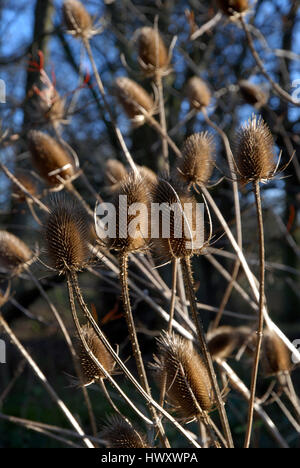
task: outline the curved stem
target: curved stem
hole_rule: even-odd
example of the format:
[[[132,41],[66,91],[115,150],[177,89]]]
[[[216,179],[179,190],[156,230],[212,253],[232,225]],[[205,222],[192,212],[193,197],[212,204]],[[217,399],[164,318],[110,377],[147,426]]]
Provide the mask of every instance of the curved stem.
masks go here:
[[[264,235],[263,218],[261,202],[260,188],[259,181],[253,182],[253,187],[255,194],[257,217],[259,232],[260,258],[260,274],[259,297],[259,318],[257,332],[257,340],[251,379],[250,399],[249,403],[247,427],[244,447],[248,449],[250,445],[253,422],[254,408],[256,388],[260,357],[260,354],[263,336],[264,317],[265,289],[265,258]]]

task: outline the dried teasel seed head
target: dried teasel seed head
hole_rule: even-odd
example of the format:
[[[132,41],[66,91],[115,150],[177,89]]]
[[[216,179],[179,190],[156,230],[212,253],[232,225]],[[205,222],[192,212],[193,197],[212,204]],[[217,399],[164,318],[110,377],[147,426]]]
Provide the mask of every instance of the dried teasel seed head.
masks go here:
[[[37,181],[32,175],[29,171],[22,170],[18,169],[15,175],[16,179],[20,182],[29,193],[34,196],[37,196],[38,192],[38,186]],[[20,202],[25,202],[27,198],[27,196],[18,186],[14,185],[13,190],[13,196]]]
[[[273,177],[276,169],[275,161],[274,140],[269,128],[268,127],[261,117],[253,116],[238,132],[236,140],[236,160],[237,168],[242,184],[255,181],[266,181]]]
[[[101,437],[106,443],[108,448],[123,449],[146,448],[151,448],[146,441],[145,436],[140,434],[131,424],[128,420],[117,415],[109,416],[107,423],[101,432]]]
[[[126,113],[135,125],[142,125],[145,121],[145,117],[141,111],[139,107],[143,108],[146,111],[152,116],[155,110],[155,106],[154,102],[152,98],[139,84],[132,80],[126,77],[120,77],[115,80],[115,93],[120,103],[123,107]]]
[[[187,185],[202,184],[207,184],[212,173],[214,165],[213,160],[213,156],[215,152],[215,146],[213,136],[206,132],[193,134],[185,141],[182,152],[183,157],[179,162],[179,168],[178,166],[179,173],[183,180],[189,184]]]
[[[283,341],[271,330],[267,330],[264,334],[262,348],[262,357],[263,369],[266,376],[277,375],[283,373],[292,371],[292,364],[291,353]]]
[[[150,224],[149,220],[151,199],[147,184],[142,177],[138,177],[134,174],[130,173],[127,178],[123,180],[119,191],[115,194],[113,202],[116,210],[116,238],[108,240],[108,247],[123,253],[128,253],[144,249],[148,246]]]
[[[22,268],[23,265],[31,261],[33,256],[32,252],[23,241],[14,235],[6,231],[0,231],[0,267],[10,272],[13,272]]]
[[[240,80],[239,85],[240,91],[242,95],[246,102],[254,106],[258,109],[259,109],[264,106],[267,102],[268,101],[268,97],[267,93],[262,90],[259,86],[255,85],[249,81],[245,80]]]
[[[147,185],[151,193],[158,182],[158,178],[154,171],[149,168],[146,166],[137,166],[140,174],[144,180]]]
[[[226,15],[231,16],[235,14],[233,13],[243,13],[249,9],[249,4],[248,0],[217,0],[217,1],[219,7]]]
[[[227,326],[223,326],[216,329],[212,334],[208,336],[208,348],[213,358],[227,359],[231,355],[238,345],[239,341],[235,328]]]
[[[114,360],[105,347],[91,326],[88,324],[81,327],[82,332],[85,340],[90,350],[104,368],[109,374],[112,374],[114,370],[115,364]],[[89,355],[87,353],[80,339],[78,340],[77,351],[78,359],[81,367],[83,380],[84,385],[87,386],[91,384],[100,379],[104,379],[105,376]]]
[[[200,254],[204,246],[204,230],[203,215],[199,206],[196,201],[195,197],[188,191],[187,187],[176,180],[160,179],[153,189],[153,203],[160,209],[157,218],[152,224],[152,242],[154,250],[159,257],[164,260],[169,261],[175,258],[180,258],[189,257],[195,254]],[[157,231],[153,234],[153,229]]]
[[[186,93],[191,107],[197,110],[201,110],[203,108],[208,107],[211,101],[211,92],[208,86],[205,81],[195,75],[194,77],[190,78],[187,84],[186,89]]]
[[[91,17],[81,2],[77,0],[66,0],[63,5],[63,14],[65,23],[69,32],[76,37],[89,37],[91,33],[93,26],[92,18]]]
[[[208,411],[212,409],[214,403],[213,392],[209,376],[205,365],[200,356],[193,347],[192,343],[183,338],[173,334],[172,335],[164,334],[158,339],[159,355],[153,368],[157,371],[159,381],[166,375],[166,382],[167,396],[170,401],[184,418],[191,418],[196,417],[200,414],[198,404],[201,410]]]
[[[167,72],[169,65],[169,57],[167,49],[160,34],[155,28],[149,27],[143,27],[136,31],[135,37],[137,37],[138,45],[139,60],[141,67],[143,71],[146,76],[153,76],[158,73],[162,73],[163,74]]]
[[[53,267],[61,274],[70,271],[80,271],[87,265],[90,256],[88,245],[92,238],[92,228],[90,220],[84,208],[74,199],[63,196],[56,196],[52,200],[49,214],[45,224],[45,234],[47,251]]]
[[[249,338],[252,342],[252,330],[247,327],[241,327],[221,326],[209,333],[207,338],[208,340],[208,348],[211,354],[214,359],[220,358],[221,359],[225,359],[232,355],[234,351],[244,345],[247,345]]]
[[[33,130],[29,132],[28,137],[29,147],[31,154],[33,164],[42,178],[47,181],[50,185],[55,186],[61,184],[57,176],[64,180],[68,179],[74,175],[74,164],[71,157],[59,143],[53,138],[42,132]]]
[[[105,176],[106,184],[108,191],[113,193],[120,189],[120,185],[123,180],[128,176],[128,173],[126,167],[119,161],[115,159],[109,159],[106,161],[105,168]]]

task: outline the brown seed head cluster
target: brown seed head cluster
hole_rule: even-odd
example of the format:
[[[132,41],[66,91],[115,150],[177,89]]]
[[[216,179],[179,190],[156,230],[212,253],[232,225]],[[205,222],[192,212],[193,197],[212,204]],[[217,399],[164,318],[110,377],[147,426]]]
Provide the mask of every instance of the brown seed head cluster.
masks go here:
[[[6,231],[0,231],[0,267],[11,272],[18,270],[26,263],[32,259],[33,255],[32,251],[30,250],[24,242],[14,235]]]
[[[212,135],[206,132],[193,134],[185,141],[182,152],[183,157],[179,162],[178,170],[181,177],[188,185],[203,184],[207,184],[213,171],[213,156],[215,152],[215,144]]]
[[[114,203],[116,210],[116,239],[109,239],[109,248],[119,251],[123,253],[127,253],[141,250],[147,247],[149,240],[149,236],[150,222],[149,218],[150,214],[150,206],[151,200],[149,191],[147,185],[142,177],[137,177],[131,173],[121,184],[120,190],[115,194]]]
[[[246,102],[254,106],[258,109],[262,107],[266,104],[268,100],[268,96],[259,86],[255,85],[249,81],[245,80],[241,80],[239,83],[240,91],[242,95]]]
[[[146,441],[145,436],[140,434],[137,430],[135,430],[129,421],[117,415],[113,415],[108,419],[107,423],[101,432],[101,436],[106,442],[108,448],[123,449],[146,448],[150,447]]]
[[[292,369],[292,364],[291,353],[283,341],[272,331],[267,330],[264,335],[262,348],[262,352],[263,360],[262,358],[264,372],[266,376],[277,375],[286,372],[290,372]]]
[[[189,257],[193,255],[201,252],[204,242],[199,245],[200,236],[199,229],[203,229],[203,240],[204,238],[204,229],[202,222],[200,228],[197,224],[197,220],[202,219],[199,207],[194,196],[187,190],[187,187],[176,180],[159,179],[153,191],[153,203],[161,205],[159,215],[157,229],[158,231],[156,236],[152,238],[152,242],[154,250],[159,257],[167,261],[177,258]],[[168,232],[164,232],[166,227],[169,228]]]
[[[84,6],[80,1],[76,0],[66,0],[63,5],[63,14],[65,23],[69,32],[76,37],[90,37],[91,33],[93,27],[92,18],[86,10]]]
[[[151,96],[140,85],[134,81],[126,77],[118,77],[115,82],[115,92],[121,105],[122,105],[126,113],[135,125],[142,125],[145,121],[145,117],[139,108],[141,107],[151,115],[153,115],[155,109],[155,105],[153,100]]]
[[[208,335],[208,348],[211,354],[214,359],[226,359],[231,356],[240,347],[247,344],[247,340],[251,338],[252,331],[247,327],[241,327],[221,326]]]
[[[33,164],[42,178],[47,181],[50,185],[55,186],[60,184],[58,176],[63,180],[67,180],[74,175],[74,164],[70,156],[60,144],[53,138],[42,132],[33,130],[29,132],[28,139]]]
[[[166,387],[169,400],[183,417],[188,419],[196,417],[200,414],[199,408],[204,411],[208,411],[212,409],[214,402],[212,386],[204,363],[199,355],[195,350],[190,342],[174,334],[170,336],[165,334],[158,340],[159,350],[159,356],[154,367],[158,372],[159,379],[162,380],[163,376],[167,377]]]
[[[255,181],[266,181],[273,177],[276,167],[275,163],[274,142],[273,137],[268,127],[261,117],[253,116],[246,125],[241,128],[237,135],[236,142],[236,160],[237,168],[242,184]]]
[[[109,159],[106,161],[105,168],[105,173],[106,185],[109,192],[114,192],[120,189],[120,184],[128,175],[128,173],[126,167],[119,161],[115,159]]]
[[[38,192],[37,182],[35,178],[33,177],[29,171],[22,170],[18,169],[20,170],[17,170],[15,176],[17,179],[31,195],[36,196],[37,196]],[[20,202],[25,202],[27,198],[26,194],[21,190],[18,186],[14,185],[13,190],[13,196]]]
[[[92,237],[92,230],[90,221],[84,208],[75,200],[62,196],[58,196],[53,199],[51,209],[45,225],[45,232],[47,251],[53,267],[61,274],[70,271],[80,271],[85,267],[90,257],[88,245]]]
[[[248,0],[217,0],[218,5],[219,7],[226,15],[231,16],[235,13],[242,13],[248,10],[249,8],[249,4]]]
[[[115,364],[111,356],[91,326],[89,325],[84,325],[81,329],[85,340],[90,350],[104,368],[109,374],[113,373]],[[105,376],[87,353],[80,339],[79,341],[77,354],[81,366],[82,372],[83,382],[85,386],[89,385],[100,379],[104,379]]]
[[[139,60],[141,67],[143,71],[146,76],[153,76],[158,73],[162,73],[163,74],[167,72],[169,65],[169,58],[167,49],[158,31],[151,27],[143,27],[137,31],[138,49],[139,56]]]
[[[211,94],[210,90],[204,80],[196,76],[190,78],[187,84],[186,88],[186,92],[191,108],[198,110],[208,107],[211,101]]]

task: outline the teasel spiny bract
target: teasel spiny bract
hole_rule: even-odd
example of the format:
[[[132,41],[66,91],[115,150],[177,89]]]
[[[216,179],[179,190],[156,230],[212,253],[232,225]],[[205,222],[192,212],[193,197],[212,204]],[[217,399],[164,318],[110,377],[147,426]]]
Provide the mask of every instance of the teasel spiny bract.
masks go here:
[[[138,44],[139,63],[145,76],[154,77],[157,75],[163,76],[170,72],[170,59],[168,51],[160,34],[157,29],[150,27],[142,27],[136,31],[135,36],[137,38]]]
[[[207,132],[203,132],[194,134],[187,138],[184,144],[182,151],[183,158],[178,160],[178,171],[181,178],[190,186],[201,185],[201,184],[206,185],[210,179],[214,166],[214,161],[213,159],[216,149],[213,136]]]
[[[92,239],[92,225],[86,211],[75,199],[62,195],[58,195],[52,198],[50,208],[50,212],[45,223],[45,233],[47,252],[51,262],[51,266],[60,274],[64,274],[68,272],[77,272],[86,267],[90,260],[89,243]]]
[[[208,86],[205,81],[199,77],[195,76],[190,78],[186,86],[186,92],[191,108],[198,110],[208,107],[211,101],[211,92]]]
[[[28,135],[29,148],[31,153],[33,165],[37,170],[40,176],[52,186],[57,186],[61,184],[61,180],[66,182],[70,179],[71,180],[75,173],[74,161],[62,146],[62,145],[46,133],[39,131],[31,130]]]
[[[102,342],[93,329],[89,324],[81,326],[81,331],[89,349],[108,373],[111,375],[114,373],[115,363],[112,357],[105,347]],[[102,379],[106,378],[99,368],[87,353],[80,338],[78,338],[77,349],[77,354],[82,372],[83,384],[87,386]]]
[[[160,382],[166,374],[166,393],[169,401],[183,418],[187,419],[191,419],[199,417],[200,413],[198,405],[202,411],[211,411],[214,405],[214,394],[206,367],[202,359],[194,348],[192,343],[187,340],[172,333],[171,335],[164,333],[158,340],[158,346],[159,352],[152,367],[157,373],[157,375]]]
[[[253,115],[251,119],[238,131],[235,144],[235,162],[237,171],[243,186],[250,182],[265,182],[274,177],[277,167],[275,163],[275,157],[274,140],[270,130],[262,118]]]
[[[101,437],[106,443],[107,448],[124,449],[146,448],[150,448],[150,446],[147,442],[145,436],[140,434],[132,425],[128,420],[118,415],[113,415],[108,418],[107,422],[100,433]]]
[[[13,275],[17,274],[21,272],[25,265],[29,265],[33,260],[33,253],[24,242],[13,234],[6,231],[0,231],[0,269],[3,269]]]
[[[123,107],[127,115],[135,127],[139,126],[144,124],[147,118],[145,116],[141,111],[140,107],[143,109],[151,116],[155,113],[156,105],[152,98],[144,88],[134,81],[129,78],[125,77],[120,77],[115,80],[114,91],[120,103]]]

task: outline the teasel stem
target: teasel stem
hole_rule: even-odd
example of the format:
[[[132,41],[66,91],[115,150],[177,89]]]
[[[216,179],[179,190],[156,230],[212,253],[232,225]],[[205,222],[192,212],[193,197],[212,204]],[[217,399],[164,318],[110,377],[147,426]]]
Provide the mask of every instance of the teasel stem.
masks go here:
[[[259,365],[261,348],[263,336],[264,317],[265,291],[265,257],[264,234],[263,218],[262,209],[260,189],[260,183],[259,180],[253,182],[253,190],[254,190],[258,224],[259,232],[260,258],[260,271],[259,294],[259,313],[257,333],[257,340],[251,379],[250,397],[248,413],[248,417],[246,435],[244,444],[244,448],[249,448],[251,440],[252,427],[253,425],[254,408],[257,380]]]
[[[95,321],[85,302],[80,289],[77,276],[75,272],[70,272],[68,280],[73,287],[79,304],[81,309],[96,333],[119,367],[149,405],[151,405],[168,419],[187,439],[195,448],[200,448],[198,443],[191,437],[190,433],[183,428],[181,424],[159,405],[144,389],[129,371],[123,362],[116,353]],[[124,398],[117,385],[111,377],[106,371],[97,361],[89,351],[88,353],[91,358],[99,367],[101,371],[121,394]],[[142,417],[148,424],[153,425],[153,422],[149,420],[143,414]],[[128,403],[132,405],[129,399]],[[137,408],[135,411],[138,412]]]
[[[84,437],[84,442],[87,448],[94,448],[94,445],[90,441],[85,435],[82,429],[70,411],[56,393],[41,370],[33,359],[15,335],[4,318],[0,311],[0,325],[2,325],[5,331],[13,343],[17,348],[22,355],[26,360],[31,368],[45,388],[53,400],[58,406],[67,418],[77,433]]]
[[[114,117],[110,106],[108,102],[107,102],[105,90],[95,62],[90,43],[88,38],[83,38],[83,44],[85,48],[92,66],[95,77],[100,93],[102,97],[105,108],[109,115],[110,119],[118,140],[128,162],[133,172],[139,177],[139,172],[128,149],[121,132],[117,125],[116,121]]]
[[[236,221],[237,237],[237,241],[238,245],[242,250],[242,225],[240,204],[238,183],[236,179],[235,172],[234,159],[231,148],[229,140],[227,136],[224,131],[209,118],[206,108],[203,108],[202,111],[205,119],[208,125],[212,127],[220,136],[222,138],[225,149],[232,182],[233,193],[235,214]],[[212,329],[217,328],[221,320],[223,313],[230,298],[234,285],[234,283],[237,278],[241,263],[238,257],[234,265],[232,273],[232,278],[230,282],[227,287],[220,305],[218,313],[212,325]]]
[[[157,87],[158,93],[159,103],[160,123],[162,130],[166,135],[167,133],[167,129],[164,99],[163,84],[162,77],[161,73],[157,73],[155,79],[155,83]],[[169,161],[168,146],[168,142],[166,138],[162,135],[161,135],[163,155],[164,165],[164,169],[168,174],[169,172]]]
[[[174,316],[176,296],[177,283],[178,263],[178,259],[174,258],[172,262],[172,292],[170,304],[169,319],[169,321],[167,331],[168,335],[171,335],[172,331],[172,324]],[[165,372],[162,378],[162,380],[160,394],[160,406],[164,407],[164,402],[166,391],[167,375]]]
[[[80,366],[78,365],[77,356],[71,339],[67,329],[63,321],[55,307],[51,301],[40,283],[33,274],[28,267],[26,270],[35,285],[39,291],[41,295],[45,300],[58,323],[59,326],[62,332],[70,352],[72,359],[75,371],[81,384],[82,391],[89,416],[91,427],[94,437],[97,437],[97,430],[95,418],[93,411],[92,405],[89,397],[87,389],[82,384],[83,381]]]
[[[110,375],[108,371],[103,367],[93,355],[84,337],[77,315],[74,297],[74,290],[79,303],[78,289],[79,287],[76,275],[69,274],[67,277],[67,284],[68,288],[69,298],[73,320],[78,334],[85,349],[87,353],[93,361],[99,368],[101,372],[110,382],[116,389],[127,404],[148,424],[153,425],[153,423],[140,412],[122,390]],[[86,312],[86,305],[82,310],[89,321],[93,325],[92,321],[90,320],[90,316]],[[83,299],[80,292],[80,301],[83,301]],[[101,339],[98,333],[99,339]]]
[[[216,399],[216,403],[220,417],[225,437],[227,442],[228,448],[233,448],[234,446],[232,437],[227,416],[215,373],[211,356],[208,349],[203,326],[202,321],[198,313],[195,295],[193,275],[192,273],[190,257],[186,257],[181,260],[183,271],[183,275],[187,292],[187,297],[190,303],[190,307],[197,331],[198,337],[203,355]]]
[[[138,371],[140,381],[145,391],[150,395],[151,393],[141,353],[134,322],[131,308],[128,284],[128,253],[121,253],[119,258],[120,270],[120,281],[122,293],[122,298],[124,311],[126,320],[133,353]],[[156,411],[150,404],[149,409],[153,418],[157,425],[161,442],[165,448],[171,448],[162,425],[159,421]]]

